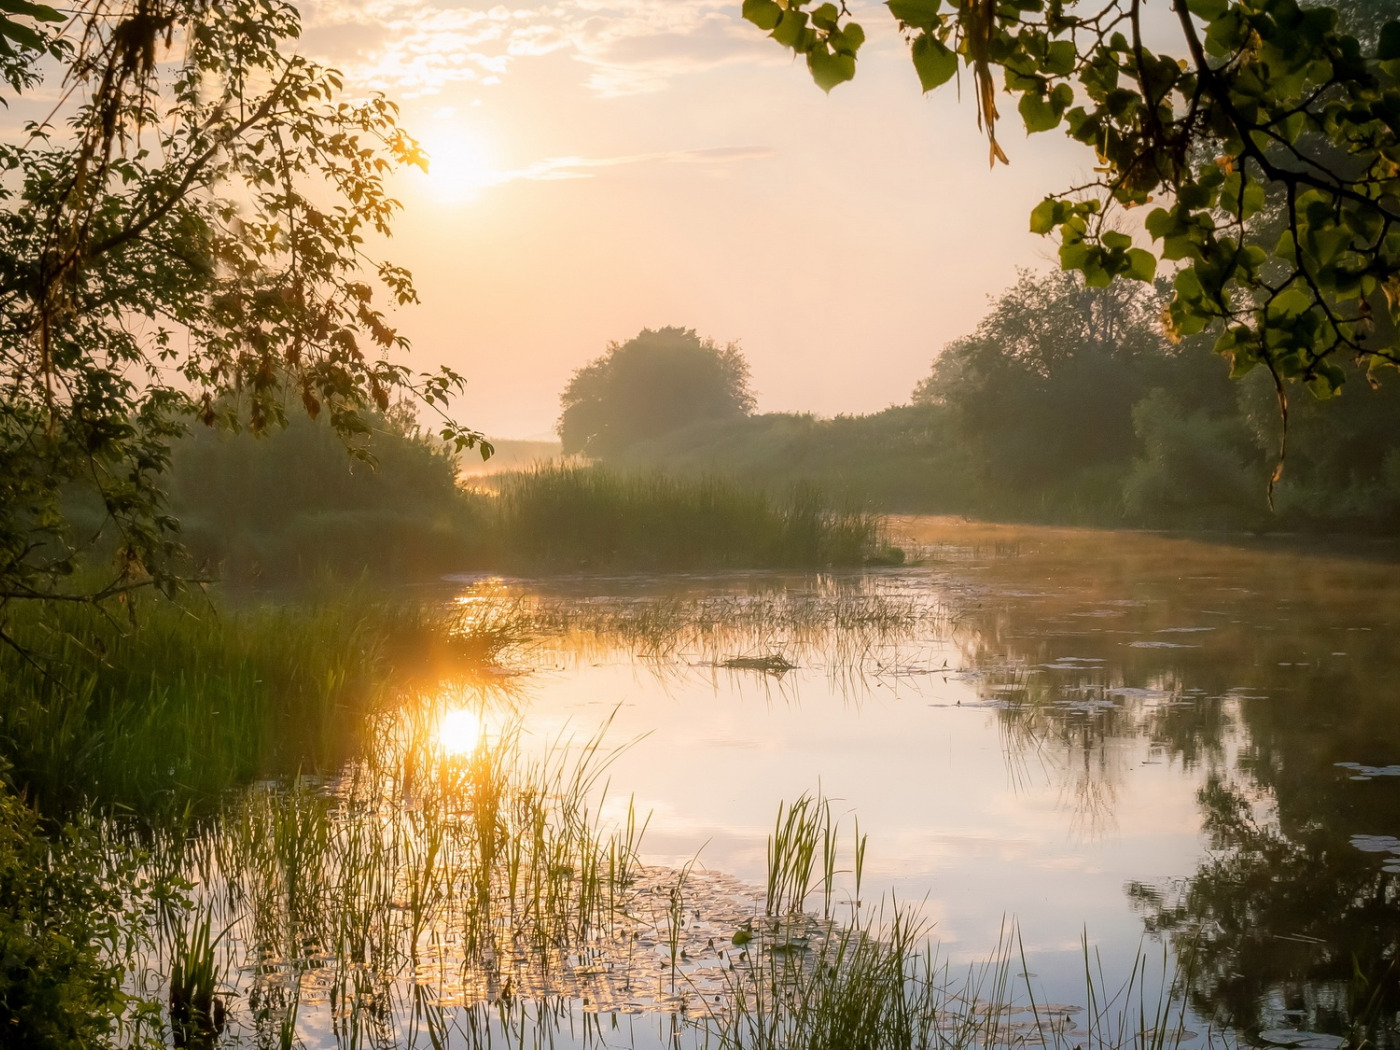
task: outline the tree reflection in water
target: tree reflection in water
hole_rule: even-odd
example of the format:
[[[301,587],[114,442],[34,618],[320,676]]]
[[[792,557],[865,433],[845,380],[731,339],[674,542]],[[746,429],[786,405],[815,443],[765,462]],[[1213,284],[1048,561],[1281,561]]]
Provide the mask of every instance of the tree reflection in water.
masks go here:
[[[1112,830],[1115,793],[1125,772],[1111,757],[1124,741],[1148,739],[1153,755],[1205,774],[1198,798],[1208,853],[1192,876],[1168,883],[1132,882],[1125,889],[1151,935],[1166,937],[1180,956],[1195,952],[1189,999],[1201,1017],[1255,1036],[1261,1029],[1292,1029],[1345,1036],[1351,1045],[1400,1046],[1400,877],[1387,836],[1400,836],[1400,775],[1366,776],[1355,767],[1400,762],[1400,731],[1394,688],[1400,668],[1388,644],[1388,626],[1400,619],[1400,588],[1381,564],[1148,537],[1133,541],[1067,534],[1038,550],[1019,544],[1017,558],[989,565],[987,592],[958,620],[966,666],[985,669],[978,692],[999,711],[1013,773],[1031,759],[1054,767],[1063,780],[1065,802],[1091,836]]]

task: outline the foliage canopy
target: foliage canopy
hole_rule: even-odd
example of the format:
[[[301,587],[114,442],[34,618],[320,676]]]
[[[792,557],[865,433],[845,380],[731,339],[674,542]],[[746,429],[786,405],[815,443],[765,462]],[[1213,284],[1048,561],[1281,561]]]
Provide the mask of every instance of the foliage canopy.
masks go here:
[[[284,0],[84,0],[64,12],[22,0],[0,1],[0,69],[6,106],[41,83],[62,100],[46,117],[26,122],[22,135],[0,143],[0,602],[36,598],[98,599],[149,583],[174,589],[177,523],[163,504],[171,441],[192,421],[259,432],[283,424],[289,411],[326,416],[343,437],[367,434],[362,408],[387,408],[393,393],[407,391],[436,406],[463,383],[453,371],[415,375],[396,359],[407,343],[390,325],[383,309],[416,301],[409,273],[368,253],[398,208],[385,180],[396,166],[423,163],[417,144],[398,127],[394,105],[381,97],[344,101],[340,75],[295,54],[299,15]],[[73,575],[78,556],[94,544],[116,551],[116,568],[98,582]],[[74,500],[100,505],[102,528],[76,535],[69,511]],[[442,435],[460,448],[479,444],[482,435],[447,422]]]
[[[635,444],[703,420],[732,418],[748,414],[754,408],[747,363],[736,343],[722,347],[688,329],[668,327],[657,330],[646,329],[625,343],[611,343],[605,354],[576,371],[561,396],[562,412],[558,425],[564,453],[583,452],[593,456],[611,456]]]
[[[1174,271],[1167,327],[1176,338],[1209,330],[1237,376],[1261,365],[1271,374],[1286,419],[1286,382],[1296,379],[1322,399],[1339,391],[1354,360],[1374,382],[1376,369],[1400,363],[1400,21],[1380,22],[1375,12],[1395,5],[1345,4],[1343,12],[1290,0],[1174,0],[1162,6],[1178,45],[1159,51],[1148,45],[1161,25],[1146,25],[1148,0],[888,0],[887,6],[907,41],[919,83],[926,92],[969,70],[993,165],[1008,160],[997,136],[1003,87],[1029,133],[1060,129],[1096,153],[1098,178],[1047,197],[1030,215],[1033,232],[1058,235],[1060,263],[1096,288],[1121,278],[1152,282],[1164,261]],[[743,0],[743,16],[805,59],[816,83],[827,90],[853,76],[865,31],[838,5],[807,0]],[[1146,209],[1142,224],[1151,248],[1118,217],[1122,209]]]

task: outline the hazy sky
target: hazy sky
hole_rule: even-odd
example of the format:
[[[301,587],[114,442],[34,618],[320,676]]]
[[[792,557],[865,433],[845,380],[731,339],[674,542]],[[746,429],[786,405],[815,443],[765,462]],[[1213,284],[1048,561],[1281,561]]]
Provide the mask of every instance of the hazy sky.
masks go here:
[[[866,412],[904,401],[942,344],[970,330],[1019,265],[1044,266],[1055,245],[1027,232],[1027,214],[1044,193],[1085,175],[1086,155],[1054,132],[1028,140],[1007,120],[1002,137],[1012,165],[991,172],[970,97],[960,103],[954,83],[925,98],[884,6],[851,4],[870,33],[857,79],[825,96],[783,50],[739,17],[740,0],[546,0],[492,5],[464,0],[306,0],[304,50],[345,70],[351,90],[380,89],[402,103],[404,123],[436,158],[430,175],[406,174],[397,189],[405,204],[389,254],[414,272],[424,305],[398,317],[421,365],[449,362],[467,374],[472,385],[454,414],[498,438],[550,436],[561,390],[574,369],[645,327],[683,325],[722,342],[739,341],[750,362],[760,410]]]

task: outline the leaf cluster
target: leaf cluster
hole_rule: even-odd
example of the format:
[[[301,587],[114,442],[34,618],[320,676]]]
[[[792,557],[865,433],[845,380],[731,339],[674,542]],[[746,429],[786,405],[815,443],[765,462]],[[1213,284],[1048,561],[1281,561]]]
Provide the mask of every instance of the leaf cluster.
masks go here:
[[[130,945],[141,938],[156,906],[180,906],[179,887],[154,885],[141,873],[138,858],[103,840],[91,825],[81,820],[56,828],[47,826],[10,788],[7,769],[0,769],[0,961],[0,1046],[41,1050],[65,1050],[70,1047],[157,1046],[160,1003],[131,994],[124,986],[130,975]]]
[[[1347,0],[1337,9],[1290,0],[1174,0],[1169,6],[1179,47],[1156,51],[1143,27],[1149,0],[887,0],[925,92],[969,68],[993,161],[1007,159],[996,139],[999,97],[1011,96],[1027,133],[1061,129],[1096,155],[1095,179],[1047,197],[1031,214],[1031,230],[1059,236],[1061,265],[1097,288],[1119,278],[1149,282],[1163,269],[1172,275],[1173,293],[1166,320],[1174,338],[1209,331],[1238,376],[1261,365],[1271,374],[1286,421],[1286,383],[1297,380],[1321,399],[1339,392],[1354,361],[1370,380],[1400,357],[1400,21],[1379,24],[1363,6]],[[813,35],[782,33],[785,24],[806,18],[807,0],[745,3],[744,15],[791,49],[809,54],[834,33],[849,38],[858,27],[846,19]],[[1141,207],[1149,246],[1116,213]]]
[[[372,255],[399,207],[386,182],[395,167],[424,164],[417,144],[400,128],[394,104],[379,96],[345,101],[341,75],[295,54],[300,16],[283,0],[80,2],[65,17],[40,5],[4,0],[0,4],[0,55],[11,90],[55,80],[64,98],[47,119],[27,124],[23,138],[0,143],[0,602],[33,598],[103,599],[152,582],[167,592],[178,584],[178,522],[165,509],[163,489],[172,440],[192,422],[259,433],[283,425],[290,414],[325,415],[343,437],[367,435],[366,408],[383,412],[405,391],[438,409],[465,381],[452,370],[417,375],[399,360],[407,345],[386,311],[417,301],[409,273]],[[115,554],[114,569],[100,586],[71,584],[77,557],[97,544]],[[78,495],[103,507],[101,534],[75,535],[66,507]],[[481,435],[444,418],[441,436],[458,448],[488,448]]]

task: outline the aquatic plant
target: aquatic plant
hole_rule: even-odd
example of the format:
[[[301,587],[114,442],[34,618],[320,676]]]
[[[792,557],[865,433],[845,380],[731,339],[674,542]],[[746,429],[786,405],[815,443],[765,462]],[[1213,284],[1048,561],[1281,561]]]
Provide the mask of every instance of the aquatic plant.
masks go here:
[[[0,648],[0,752],[13,763],[15,780],[47,811],[82,806],[86,800],[178,815],[189,806],[209,808],[223,791],[261,777],[303,770],[335,771],[363,746],[367,717],[385,698],[395,667],[416,667],[437,676],[471,673],[507,647],[521,626],[507,616],[467,622],[449,605],[383,600],[362,591],[344,591],[313,603],[233,603],[193,596],[183,604],[132,599],[128,621],[117,621],[82,606],[15,613],[8,628],[36,657]]]
[[[868,512],[837,510],[812,486],[797,486],[782,500],[714,478],[675,478],[660,473],[624,474],[606,468],[551,465],[500,476],[487,564],[528,570],[670,569],[850,565],[891,556],[878,519]]]
[[[216,993],[224,978],[216,956],[217,945],[224,934],[212,935],[210,912],[204,909],[196,909],[187,914],[173,933],[168,995],[170,1025],[177,1047],[211,1047],[225,1027],[226,1005]]]

